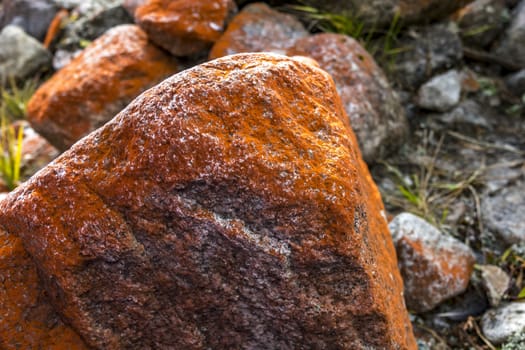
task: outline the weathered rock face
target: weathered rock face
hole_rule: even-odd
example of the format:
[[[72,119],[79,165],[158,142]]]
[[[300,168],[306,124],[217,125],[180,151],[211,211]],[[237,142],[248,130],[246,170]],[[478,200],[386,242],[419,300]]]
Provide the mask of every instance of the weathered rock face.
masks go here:
[[[506,341],[514,334],[521,334],[525,333],[525,303],[519,302],[511,302],[498,308],[492,309],[483,315],[481,322],[481,325],[483,333],[489,340],[491,342],[498,345]]]
[[[304,27],[295,17],[274,10],[264,3],[255,3],[246,6],[240,13],[233,18],[224,34],[214,45],[209,55],[210,59],[221,57],[237,53],[250,52],[273,52],[283,54],[299,39],[310,35]]]
[[[513,19],[509,27],[507,28],[503,39],[499,45],[495,49],[496,54],[506,58],[511,57],[516,64],[520,65],[520,67],[525,68],[525,0],[521,0],[519,4],[514,10]]]
[[[114,28],[95,41],[80,55],[40,87],[28,103],[28,118],[35,130],[46,138],[55,146],[61,150],[65,150],[84,135],[104,124],[144,90],[177,71],[178,64],[164,52],[148,42],[146,34],[135,25],[122,25]]]
[[[37,275],[37,270],[30,257],[24,249],[19,238],[9,234],[0,228],[0,277],[2,281],[2,288],[0,288],[0,348],[5,350],[16,349],[49,349],[56,350],[67,349],[76,350],[87,349],[83,342],[75,332],[63,323],[51,306]]]
[[[443,301],[464,292],[467,288],[475,260],[472,250],[466,245],[452,237],[441,234],[439,230],[422,219],[410,213],[402,213],[394,218],[389,225],[395,244],[399,261],[399,266],[405,285],[405,296],[408,308],[417,312],[429,311]]]
[[[494,193],[487,193],[482,196],[482,207],[483,219],[486,226],[492,231],[507,245],[524,242],[525,238],[525,223],[522,217],[525,209],[525,199],[523,195],[525,188],[525,180],[518,178],[515,182]]]
[[[17,80],[26,78],[32,74],[47,70],[51,64],[51,54],[35,39],[28,35],[20,28],[14,25],[7,25],[0,33],[0,85],[8,83],[11,77]]]
[[[353,129],[356,134],[364,159],[368,162],[373,162],[388,152],[396,149],[408,131],[408,125],[398,97],[391,88],[382,70],[378,67],[373,58],[357,41],[345,35],[333,34],[320,34],[301,39],[286,53],[290,55],[302,55],[312,57],[319,63],[320,67],[332,75]]]
[[[81,141],[0,203],[0,227],[20,237],[36,264],[55,308],[92,347],[110,349],[128,348],[227,349],[288,349],[307,348],[330,349],[416,349],[402,295],[402,284],[380,197],[362,159],[331,77],[316,67],[284,56],[269,54],[241,54],[212,61],[175,75],[139,97],[111,121]]]
[[[134,14],[136,23],[147,32],[150,39],[176,56],[185,56],[197,54],[210,47],[214,42],[218,40],[224,30],[227,20],[237,9],[234,0],[196,0],[192,1],[180,0],[146,0],[143,4],[129,3],[127,7],[131,9],[135,8]]]
[[[418,98],[417,102],[420,107],[432,110],[443,112],[449,111],[460,102],[461,94],[461,78],[456,70],[450,70],[448,72],[435,76],[420,87],[418,94]]]

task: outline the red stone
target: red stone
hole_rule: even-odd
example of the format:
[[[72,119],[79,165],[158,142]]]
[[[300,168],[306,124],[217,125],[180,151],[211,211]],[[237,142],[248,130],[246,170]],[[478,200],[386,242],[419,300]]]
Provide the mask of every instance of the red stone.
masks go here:
[[[178,70],[178,63],[164,52],[148,42],[146,34],[135,25],[122,25],[112,29],[96,40],[68,65],[57,72],[37,90],[28,105],[28,118],[34,129],[60,150],[65,150],[83,136],[102,125],[110,119],[140,93]]]
[[[402,296],[402,283],[390,234],[384,217],[382,201],[363,160],[333,82],[327,73],[312,65],[283,56],[264,53],[229,56],[183,71],[144,93],[102,128],[92,133],[0,202],[0,227],[20,238],[38,269],[54,307],[92,347],[98,348],[249,349],[417,349]]]
[[[72,350],[87,350],[86,345],[72,329],[63,323],[51,305],[38,277],[37,270],[30,257],[24,249],[19,238],[9,234],[0,228],[0,277],[2,284],[0,291],[0,348],[4,350],[27,349]]]
[[[136,7],[134,14],[136,23],[146,31],[151,40],[176,56],[187,56],[197,54],[209,48],[214,42],[218,40],[225,28],[227,20],[237,9],[234,0],[144,0],[143,4],[137,5],[130,2],[128,8]]]
[[[300,39],[287,51],[287,55],[302,55],[310,57],[316,60],[322,68],[332,75],[353,129],[356,134],[364,159],[371,163],[396,149],[403,141],[408,131],[408,124],[402,107],[397,96],[389,84],[385,75],[369,53],[354,39],[344,35],[336,34],[318,34],[313,36]]]
[[[300,22],[295,17],[274,10],[264,3],[255,3],[246,6],[238,15],[233,18],[223,36],[214,45],[209,55],[210,59],[221,57],[237,53],[250,52],[274,52],[284,54],[288,48],[292,46],[297,39],[305,37],[309,34]]]
[[[393,235],[399,261],[399,268],[404,279],[405,297],[408,308],[416,312],[425,312],[431,310],[442,302],[464,292],[468,286],[475,261],[474,254],[469,247],[452,237],[440,233],[438,229],[416,216],[408,213],[404,213],[397,216],[389,225]]]

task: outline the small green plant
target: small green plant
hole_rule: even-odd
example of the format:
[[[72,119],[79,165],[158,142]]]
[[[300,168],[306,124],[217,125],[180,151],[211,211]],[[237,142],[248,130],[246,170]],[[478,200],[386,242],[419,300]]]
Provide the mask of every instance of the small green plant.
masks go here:
[[[405,49],[398,47],[398,38],[403,26],[400,20],[400,16],[396,13],[391,22],[389,27],[386,31],[378,29],[376,23],[370,23],[364,20],[358,14],[348,13],[332,13],[320,10],[314,7],[305,5],[289,5],[287,10],[302,18],[309,23],[309,30],[313,29],[325,32],[343,34],[352,37],[360,42],[375,58],[378,62],[385,63],[391,62],[396,55]]]
[[[510,247],[502,254],[500,258],[499,265],[507,271],[511,277],[513,281],[514,287],[513,286],[514,291],[515,299],[525,299],[525,285],[524,281],[525,275],[525,244],[515,244]]]
[[[494,29],[493,25],[486,24],[488,25],[481,25],[465,29],[461,34],[465,37],[470,37],[479,35],[484,33],[489,30]]]
[[[396,166],[382,162],[388,172],[393,175],[393,179],[397,186],[398,193],[390,194],[384,194],[386,202],[422,217],[436,226],[442,226],[448,215],[451,204],[463,193],[468,192],[473,196],[478,216],[480,212],[479,199],[474,185],[482,173],[482,169],[478,169],[470,173],[447,174],[440,174],[436,169],[436,164],[444,138],[445,137],[441,137],[436,146],[431,156],[427,157],[428,161],[421,165],[419,171],[410,175],[403,174]],[[426,140],[423,148],[427,149]]]
[[[0,108],[0,174],[9,190],[13,189],[18,185],[20,178],[20,172],[22,156],[23,128],[19,126],[18,130],[11,124],[6,115],[5,105]]]
[[[482,94],[488,97],[496,96],[499,93],[498,88],[493,79],[487,78],[482,77],[477,80],[480,86],[480,90]]]
[[[35,92],[37,85],[35,80],[27,80],[22,87],[18,87],[13,78],[9,82],[9,88],[1,90],[1,100],[0,105],[5,106],[5,113],[10,120],[23,119],[26,117],[27,107],[29,100]]]
[[[303,5],[290,5],[287,9],[307,20],[310,24],[310,30],[315,28],[324,32],[337,33],[347,35],[357,39],[361,39],[364,33],[365,23],[356,16],[345,14],[339,14],[322,11],[314,7]]]

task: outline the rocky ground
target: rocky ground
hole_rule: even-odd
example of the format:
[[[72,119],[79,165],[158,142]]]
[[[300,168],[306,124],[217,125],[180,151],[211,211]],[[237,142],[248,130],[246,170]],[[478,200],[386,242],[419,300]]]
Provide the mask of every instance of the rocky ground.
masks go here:
[[[156,6],[143,6],[149,1],[1,0],[0,13],[0,76],[3,81],[1,104],[7,121],[2,126],[3,154],[17,156],[7,145],[16,143],[17,130],[24,130],[20,178],[2,166],[6,192],[31,176],[83,136],[107,122],[140,93],[166,77],[208,60],[240,52],[265,51],[310,57],[332,75],[366,161],[382,194],[405,286],[405,297],[419,349],[525,349],[525,292],[523,279],[525,271],[525,104],[525,1],[500,0],[452,1],[416,1],[409,5],[398,1],[304,2],[269,1],[266,5],[243,1],[217,1],[216,8],[204,2],[195,16],[195,9],[176,9],[184,14],[169,31],[156,23],[163,18]],[[140,26],[117,27],[134,23]]]

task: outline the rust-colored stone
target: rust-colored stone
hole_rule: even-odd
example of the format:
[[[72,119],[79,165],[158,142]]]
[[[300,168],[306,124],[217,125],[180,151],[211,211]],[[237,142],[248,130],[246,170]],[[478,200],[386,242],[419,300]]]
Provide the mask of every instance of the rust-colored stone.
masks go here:
[[[16,349],[80,350],[87,348],[78,335],[69,327],[62,322],[51,306],[38,277],[36,268],[29,256],[24,249],[19,238],[9,234],[0,228],[0,279],[2,283],[0,290],[0,348],[5,350]]]
[[[418,312],[423,312],[431,310],[445,300],[460,294],[467,289],[475,260],[472,250],[466,245],[452,237],[440,233],[439,230],[422,219],[412,214],[402,213],[394,218],[390,225],[399,261],[399,268],[404,281],[405,295],[406,302],[409,309]]]
[[[250,52],[260,52],[264,51],[284,54],[295,42],[298,39],[308,36],[308,32],[298,20],[294,17],[274,10],[264,3],[255,3],[246,6],[240,13],[233,18],[224,34],[215,44],[209,54],[209,58],[212,59],[237,53]]]
[[[301,60],[264,53],[227,56],[179,73],[141,95],[111,121],[81,141],[0,202],[0,223],[7,231],[21,237],[38,268],[54,305],[91,347],[107,349],[134,348],[215,349],[416,349],[402,295],[402,283],[391,238],[384,216],[381,198],[363,161],[332,79],[322,70]]]
[[[148,42],[146,34],[138,27],[133,25],[122,25],[112,29],[96,40],[68,65],[59,71],[40,87],[28,103],[28,119],[36,131],[45,137],[60,150],[65,150],[84,135],[104,124],[144,90],[177,71],[178,65],[175,60],[161,50]]]
[[[233,0],[147,0],[142,4],[138,5],[130,3],[128,8],[136,7],[134,14],[136,23],[147,32],[150,39],[176,56],[185,56],[197,54],[209,48],[214,42],[218,40],[224,30],[228,18],[238,10]]]
[[[402,107],[397,96],[390,86],[386,77],[371,55],[354,39],[344,35],[336,34],[319,34],[297,40],[294,46],[287,51],[287,55],[302,55],[311,57],[319,63],[320,67],[332,75],[353,129],[356,134],[364,159],[371,163],[387,153],[395,150],[403,141],[408,131],[408,124]]]

